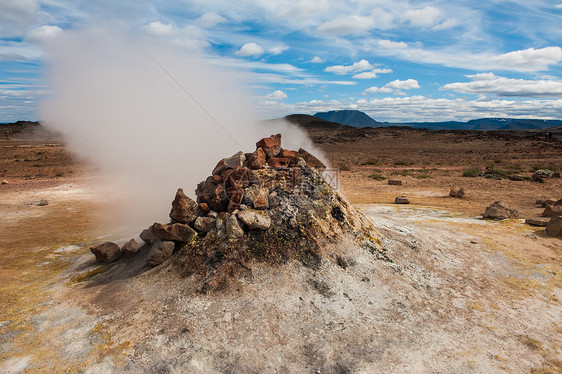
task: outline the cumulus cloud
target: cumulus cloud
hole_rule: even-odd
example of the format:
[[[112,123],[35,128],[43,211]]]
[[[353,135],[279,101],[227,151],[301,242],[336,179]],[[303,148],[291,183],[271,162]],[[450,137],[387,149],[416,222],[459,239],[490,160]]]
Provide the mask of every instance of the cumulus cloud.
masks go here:
[[[146,28],[147,32],[151,35],[156,36],[171,36],[173,35],[175,31],[175,27],[173,25],[169,24],[164,24],[158,21],[149,24]]]
[[[473,81],[464,83],[460,82],[447,84],[442,87],[442,89],[462,93],[483,95],[484,94],[490,94],[507,97],[511,96],[532,97],[562,97],[562,80],[535,80],[513,79],[494,75],[492,72],[466,76]]]
[[[408,9],[399,17],[402,22],[409,22],[412,26],[423,27],[427,27],[435,25],[440,19],[442,14],[441,10],[431,6],[426,7],[421,9]]]
[[[373,70],[357,74],[352,76],[352,78],[357,79],[373,79],[378,77],[378,74],[382,74],[393,73],[392,69],[389,69],[386,68],[382,69],[373,69]]]
[[[381,40],[377,41],[378,46],[385,49],[401,49],[408,48],[408,44],[404,42],[398,42],[387,40]]]
[[[184,49],[200,51],[204,48],[209,46],[205,36],[200,28],[191,24],[181,28],[171,24],[166,24],[156,21],[151,23],[144,28],[147,35],[155,38],[159,38],[167,44]]]
[[[61,34],[64,31],[60,27],[56,26],[45,25],[40,27],[33,29],[26,34],[26,40],[33,43],[44,43]]]
[[[324,69],[326,72],[330,72],[339,75],[343,75],[348,74],[354,72],[359,72],[368,70],[373,69],[373,65],[371,65],[367,60],[363,59],[351,65],[336,65],[327,67]]]
[[[322,63],[324,62],[323,59],[317,56],[316,56],[309,61],[309,62],[314,63]]]
[[[264,96],[265,99],[272,100],[283,100],[287,98],[288,97],[286,93],[280,90],[279,90],[274,91],[274,92]]]
[[[210,28],[216,26],[217,24],[226,22],[227,20],[226,18],[220,15],[216,12],[206,12],[208,13],[204,13],[201,17],[196,20],[196,24],[204,28]]]
[[[253,57],[258,57],[264,54],[264,49],[259,45],[255,43],[247,43],[242,46],[240,50],[235,53],[237,55],[244,57],[252,56]]]
[[[317,28],[317,32],[326,36],[339,36],[363,34],[371,29],[375,28],[375,20],[370,17],[353,15],[349,16],[340,17],[322,24]]]
[[[405,95],[404,90],[416,89],[420,88],[418,81],[413,79],[408,79],[403,81],[401,80],[395,80],[389,83],[382,87],[371,87],[365,90],[365,93],[369,93],[372,94],[381,92],[384,93],[393,93],[396,95]]]
[[[529,48],[529,49],[514,51],[494,57],[492,60],[500,66],[504,66],[510,70],[527,71],[535,71],[548,70],[550,65],[554,65],[560,63],[562,60],[562,48],[555,46],[551,46],[540,49]]]

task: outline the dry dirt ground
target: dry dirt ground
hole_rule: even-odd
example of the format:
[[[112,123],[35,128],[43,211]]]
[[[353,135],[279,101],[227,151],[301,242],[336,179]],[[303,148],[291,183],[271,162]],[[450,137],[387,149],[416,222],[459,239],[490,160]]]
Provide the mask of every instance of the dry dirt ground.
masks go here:
[[[471,167],[509,169],[528,177],[533,166],[556,168],[560,164],[561,143],[547,143],[532,136],[507,139],[482,133],[441,133],[388,129],[378,129],[342,135],[337,143],[331,133],[311,134],[340,172],[340,183],[348,198],[373,220],[389,257],[384,261],[353,247],[328,248],[319,269],[310,269],[296,262],[274,267],[255,263],[251,278],[222,293],[201,295],[190,278],[184,278],[170,262],[152,270],[142,267],[142,257],[105,266],[95,264],[88,246],[106,239],[120,239],[120,233],[105,226],[105,209],[112,197],[96,195],[93,169],[75,161],[60,142],[5,140],[0,143],[0,179],[8,181],[0,189],[0,373],[34,372],[291,373],[557,373],[562,371],[561,238],[546,237],[542,229],[523,224],[521,220],[491,222],[476,218],[490,202],[503,199],[527,217],[540,214],[533,200],[542,197],[562,198],[561,179],[549,179],[545,183],[461,177],[463,171]],[[468,194],[462,200],[445,197],[453,184],[463,186]],[[368,176],[375,174],[404,181],[404,186],[392,186]],[[390,204],[399,193],[412,198],[409,207]],[[50,202],[45,206],[33,205],[43,198]]]

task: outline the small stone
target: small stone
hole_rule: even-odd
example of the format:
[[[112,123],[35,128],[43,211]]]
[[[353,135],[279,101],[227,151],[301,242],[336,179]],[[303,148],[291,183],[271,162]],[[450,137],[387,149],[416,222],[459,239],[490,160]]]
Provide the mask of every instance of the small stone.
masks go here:
[[[510,175],[509,178],[511,181],[522,181],[524,180],[523,176],[519,175]]]
[[[152,225],[150,228],[143,230],[139,236],[145,243],[152,244],[158,239],[152,232]]]
[[[464,196],[465,192],[463,188],[458,186],[453,186],[455,187],[451,188],[449,195],[451,197],[457,198],[461,198]]]
[[[207,216],[209,217],[216,218],[218,217],[218,213],[214,211],[211,210],[211,212],[210,210],[208,214],[207,212]]]
[[[172,207],[171,211],[169,215],[173,222],[177,222],[187,224],[192,222],[197,216],[198,209],[199,207],[197,203],[185,195],[182,188],[179,188],[176,193],[175,198],[172,203]]]
[[[112,242],[105,242],[89,249],[95,256],[97,261],[100,262],[108,263],[116,261],[120,259],[122,254],[121,253],[121,248],[116,244]]]
[[[561,216],[557,216],[551,218],[545,229],[546,233],[550,236],[561,236],[562,234],[562,218]]]
[[[204,214],[208,214],[210,211],[210,209],[206,203],[200,203],[199,206],[199,210]]]
[[[483,214],[483,218],[487,218],[499,220],[501,219],[516,218],[518,217],[518,213],[516,210],[512,209],[505,203],[500,201],[497,201],[487,207],[485,213]]]
[[[150,251],[151,253],[149,256],[148,263],[152,268],[161,264],[172,256],[175,246],[174,242],[170,241],[156,241],[152,246]]]
[[[268,160],[268,165],[273,168],[285,168],[289,167],[289,162],[290,162],[288,158],[273,157]]]
[[[404,183],[400,180],[388,180],[388,185],[396,185],[400,186]]]
[[[248,210],[241,211],[237,212],[237,216],[248,228],[253,229],[265,230],[269,229],[271,225],[271,218],[264,213],[259,212],[255,210],[248,209]]]
[[[44,199],[41,199],[37,204],[37,206],[47,206],[49,204],[48,200]]]
[[[547,205],[541,216],[546,217],[550,217],[561,216],[562,214],[562,206],[560,205]]]
[[[6,185],[10,183],[6,180],[2,180],[1,184],[4,185]]]
[[[395,198],[395,204],[409,204],[410,202],[408,198],[404,196],[399,196]]]
[[[525,219],[525,224],[531,225],[533,226],[546,227],[549,221],[550,220],[532,219]]]
[[[164,225],[158,223],[154,223],[151,229],[153,234],[158,238],[162,240],[168,241],[172,241],[187,242],[191,241],[197,234],[192,228],[187,225],[179,223],[175,223]]]
[[[275,135],[271,135],[270,137],[262,139],[256,143],[256,147],[259,148],[261,147],[267,156],[269,158],[278,156],[281,150],[281,134],[277,134]]]
[[[193,226],[197,231],[206,233],[212,231],[216,226],[216,219],[212,217],[198,217],[194,222]]]
[[[264,148],[258,147],[255,152],[248,157],[246,162],[245,165],[250,169],[255,170],[260,169],[264,167],[266,163],[266,154],[263,149]]]
[[[545,183],[545,181],[543,177],[536,173],[531,176],[531,177],[534,182],[543,183]]]
[[[244,195],[244,189],[242,188],[235,188],[228,191],[227,192],[227,196],[229,201],[227,210],[229,211],[227,212],[232,212],[237,209],[239,208],[239,207],[242,202]]]
[[[243,202],[247,205],[252,207],[255,209],[268,209],[269,205],[269,201],[268,200],[269,196],[269,192],[268,188],[257,185],[252,185],[247,188],[244,193],[244,197]]]
[[[306,162],[303,158],[299,157],[296,163],[296,167],[301,168],[303,168],[307,166]]]
[[[135,256],[138,251],[141,247],[139,243],[133,238],[126,243],[122,246],[121,250],[123,257],[128,258]]]
[[[239,220],[236,216],[236,214],[231,214],[226,220],[226,237],[230,239],[239,237],[243,236],[244,232]]]

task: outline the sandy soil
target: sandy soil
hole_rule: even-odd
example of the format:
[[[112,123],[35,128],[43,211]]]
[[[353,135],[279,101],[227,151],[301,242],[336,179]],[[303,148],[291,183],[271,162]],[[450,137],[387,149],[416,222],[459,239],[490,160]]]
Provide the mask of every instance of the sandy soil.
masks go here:
[[[537,154],[533,137],[516,141],[481,139],[453,142],[446,133],[442,139],[431,134],[395,136],[390,130],[363,140],[331,143],[325,141],[326,134],[312,134],[331,160],[341,168],[340,180],[346,195],[373,219],[391,261],[381,261],[369,253],[348,247],[329,249],[345,258],[346,268],[327,255],[317,271],[294,263],[272,268],[259,263],[252,267],[252,276],[235,289],[216,295],[198,295],[193,284],[168,264],[152,270],[143,267],[141,258],[104,266],[95,264],[88,245],[110,238],[120,238],[120,233],[107,227],[103,216],[108,199],[97,198],[90,169],[72,159],[61,145],[4,141],[0,153],[0,177],[9,183],[0,187],[0,372],[176,372],[211,373],[296,372],[329,373],[417,372],[468,373],[497,372],[522,373],[556,373],[561,371],[561,239],[546,237],[543,230],[512,220],[496,223],[475,218],[490,203],[501,198],[526,215],[537,215],[541,210],[533,205],[537,197],[562,197],[560,179],[550,179],[544,184],[461,177],[463,170],[475,165],[507,165],[518,157],[519,172],[528,176],[533,163],[555,166],[560,162],[560,146],[548,144]],[[404,186],[395,186],[367,177],[375,172],[404,181]],[[461,200],[446,197],[451,186],[457,184],[464,186],[468,194]],[[387,205],[400,193],[410,196],[411,206]],[[377,165],[360,165],[384,157],[389,159]],[[50,202],[47,206],[32,205],[43,198]],[[435,148],[442,143],[443,153]]]

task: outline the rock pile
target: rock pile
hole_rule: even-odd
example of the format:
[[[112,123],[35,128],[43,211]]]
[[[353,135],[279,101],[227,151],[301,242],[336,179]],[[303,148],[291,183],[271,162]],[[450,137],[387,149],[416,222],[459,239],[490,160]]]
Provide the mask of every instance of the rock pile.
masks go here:
[[[219,161],[208,178],[197,185],[195,202],[179,188],[173,201],[168,224],[155,223],[139,236],[149,245],[148,264],[155,267],[177,252],[175,257],[188,274],[198,273],[206,277],[210,274],[221,273],[223,277],[247,271],[251,261],[262,261],[270,263],[281,263],[291,260],[298,260],[308,266],[317,266],[322,259],[322,249],[328,243],[337,243],[350,239],[379,257],[384,259],[384,254],[370,221],[357,211],[328,183],[321,173],[327,168],[319,159],[303,149],[296,151],[281,148],[281,134],[262,139],[256,143],[256,150],[250,153],[239,152],[232,156]]]

